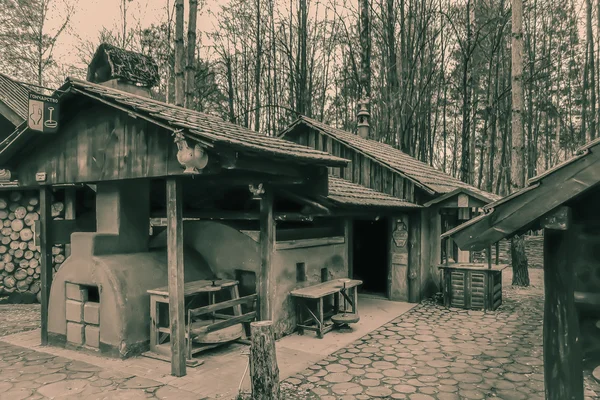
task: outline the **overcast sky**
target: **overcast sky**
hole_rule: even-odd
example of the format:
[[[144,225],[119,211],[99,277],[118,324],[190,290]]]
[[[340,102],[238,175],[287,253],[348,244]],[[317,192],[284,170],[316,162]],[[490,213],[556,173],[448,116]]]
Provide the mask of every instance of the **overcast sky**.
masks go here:
[[[120,0],[79,0],[74,3],[75,12],[72,16],[68,31],[60,37],[55,50],[55,57],[66,63],[77,63],[77,55],[73,53],[73,48],[78,42],[78,37],[90,40],[96,40],[103,27],[113,30],[120,26]],[[165,8],[168,2],[173,7],[174,0],[135,0],[131,5],[128,11],[128,24],[131,26],[139,21],[142,27],[147,27],[154,23],[158,23],[166,19],[166,13]],[[213,26],[208,10],[218,11],[219,3],[227,0],[206,0],[206,5],[198,16],[198,28],[199,32],[211,31]],[[63,21],[62,10],[58,7],[50,18],[48,29],[53,30]],[[55,4],[60,5],[62,0],[54,0]],[[185,13],[187,18],[187,1],[185,1]]]

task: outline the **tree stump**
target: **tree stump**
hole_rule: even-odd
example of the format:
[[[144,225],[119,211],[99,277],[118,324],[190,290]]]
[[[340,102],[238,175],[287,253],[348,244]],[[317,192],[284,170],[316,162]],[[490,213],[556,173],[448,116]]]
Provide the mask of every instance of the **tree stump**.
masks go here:
[[[274,335],[272,325],[272,321],[260,321],[251,323],[250,371],[252,391],[252,399],[259,400],[278,400],[280,396],[279,371],[277,363]]]

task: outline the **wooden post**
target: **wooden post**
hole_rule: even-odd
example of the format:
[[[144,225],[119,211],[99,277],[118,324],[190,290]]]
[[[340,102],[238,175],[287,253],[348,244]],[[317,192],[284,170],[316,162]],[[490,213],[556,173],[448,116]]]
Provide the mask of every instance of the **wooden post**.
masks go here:
[[[497,243],[496,241],[495,248],[496,253],[495,258],[495,264],[498,265],[499,263],[499,256],[500,246],[499,248],[500,243],[499,240]]]
[[[348,270],[348,278],[353,279],[353,248],[354,244],[353,231],[353,218],[347,218],[344,222],[344,231],[346,243],[346,251]]]
[[[263,321],[272,320],[271,309],[271,302],[272,288],[274,284],[272,275],[271,260],[274,247],[275,233],[275,229],[273,215],[273,193],[268,187],[260,201],[260,235],[261,257],[261,266],[258,284],[259,306],[259,319]]]
[[[52,218],[51,213],[52,197],[50,187],[42,187],[40,190],[40,211],[39,234],[40,251],[41,255],[40,259],[41,273],[41,345],[48,345],[48,306],[53,276],[52,253],[52,244],[50,240],[51,235],[50,230]]]
[[[554,218],[542,218],[542,226],[544,230],[544,283],[545,291],[543,337],[544,369],[546,400],[583,400],[582,352],[580,347],[578,318],[574,300],[574,289],[575,279],[573,267],[569,262],[571,243],[571,238],[568,231],[570,212],[563,210],[559,210],[560,214],[556,214]]]
[[[186,376],[185,334],[184,299],[184,265],[183,242],[182,199],[182,190],[181,183],[175,176],[167,179],[166,185],[167,203],[167,251],[170,330],[171,356],[171,375],[178,376]]]
[[[70,187],[65,189],[65,220],[76,220],[76,188]],[[71,253],[71,247],[70,243],[65,245],[65,258],[69,257]]]
[[[421,260],[421,241],[422,237],[421,228],[421,218],[423,218],[424,212],[422,211],[419,213],[411,213],[408,226],[409,235],[408,240],[409,262],[408,268],[409,290],[409,303],[419,303],[421,296],[421,281],[420,277],[423,266]]]
[[[250,372],[252,393],[252,399],[257,400],[278,400],[280,397],[279,372],[276,356],[275,342],[272,325],[272,321],[251,322]]]

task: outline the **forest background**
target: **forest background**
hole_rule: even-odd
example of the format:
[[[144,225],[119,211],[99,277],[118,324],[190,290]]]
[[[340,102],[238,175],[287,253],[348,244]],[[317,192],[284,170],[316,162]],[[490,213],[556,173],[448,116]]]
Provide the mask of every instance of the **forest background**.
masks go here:
[[[356,109],[364,92],[370,97],[372,137],[392,145],[437,168],[485,190],[503,195],[510,193],[511,159],[511,0],[368,0],[370,28],[369,47],[370,80],[361,77],[361,24],[359,0],[185,0],[186,16],[190,6],[199,8],[196,35],[185,38],[195,42],[192,89],[185,89],[191,100],[186,106],[274,136],[301,113],[350,132],[356,129]],[[106,42],[152,56],[158,63],[162,79],[154,94],[156,98],[174,103],[175,59],[175,0],[0,0],[0,71],[21,80],[54,89],[68,76],[85,78],[86,67],[99,43]],[[600,0],[527,0],[523,2],[523,68],[525,159],[526,178],[533,177],[571,156],[578,146],[597,137],[600,126],[600,17]]]

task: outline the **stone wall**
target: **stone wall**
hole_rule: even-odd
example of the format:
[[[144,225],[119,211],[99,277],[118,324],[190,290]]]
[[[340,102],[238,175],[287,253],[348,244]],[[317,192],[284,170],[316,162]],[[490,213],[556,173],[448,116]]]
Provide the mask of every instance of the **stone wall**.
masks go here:
[[[530,268],[543,268],[543,235],[532,236],[534,235],[525,236],[525,247],[528,260],[528,264]],[[502,264],[511,264],[510,245],[510,240],[501,240],[499,248],[499,262]],[[473,256],[474,258],[474,262],[486,262],[485,250],[480,252],[475,252]],[[495,262],[496,253],[495,246],[492,246],[492,262]]]

